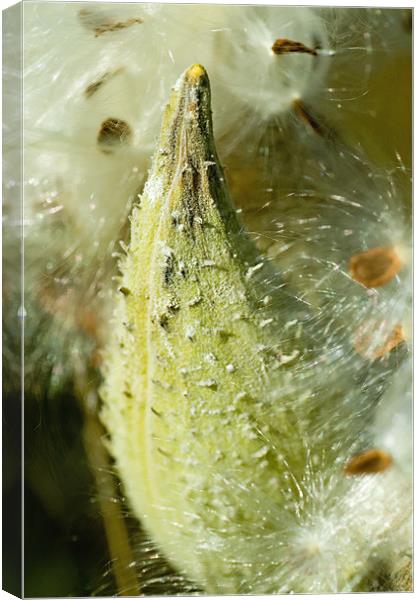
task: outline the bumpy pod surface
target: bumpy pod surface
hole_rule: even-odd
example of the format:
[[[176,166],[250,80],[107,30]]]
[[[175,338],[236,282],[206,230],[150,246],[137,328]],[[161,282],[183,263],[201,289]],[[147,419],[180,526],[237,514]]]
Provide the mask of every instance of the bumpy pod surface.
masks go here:
[[[165,114],[150,176],[142,196],[131,217],[131,240],[121,267],[122,274],[113,331],[105,356],[102,418],[111,436],[110,447],[132,508],[169,561],[209,593],[327,592],[353,590],[371,567],[370,560],[386,542],[395,523],[408,520],[409,506],[398,506],[400,485],[397,469],[377,480],[376,473],[360,479],[345,477],[343,468],[347,458],[368,442],[362,431],[369,410],[367,401],[358,399],[352,376],[330,372],[321,389],[317,386],[327,368],[327,352],[319,339],[313,349],[309,313],[303,302],[287,292],[280,278],[245,234],[230,200],[213,141],[208,76],[199,64],[185,71],[173,89]]]
[[[255,471],[255,461],[266,454],[266,444],[255,432],[255,411],[263,395],[269,370],[280,367],[278,342],[271,333],[279,302],[284,302],[284,294],[279,295],[270,271],[244,233],[228,196],[212,137],[209,82],[205,71],[198,65],[188,70],[175,87],[166,112],[152,172],[139,205],[133,209],[130,247],[124,264],[118,320],[124,324],[118,332],[116,347],[108,351],[107,382],[102,392],[105,402],[103,418],[112,435],[112,447],[134,508],[175,563],[189,569],[198,581],[216,580],[224,564],[215,559],[217,548],[210,545],[191,561],[197,539],[205,546],[205,530],[224,531],[227,536],[259,518],[250,507],[237,507],[236,490],[229,486],[227,477],[247,465],[240,478],[246,484],[246,476],[257,486],[266,487],[273,474],[268,462],[265,467]],[[288,355],[289,340],[298,333],[295,322],[289,327],[281,348]],[[218,444],[220,430],[226,428],[223,447]],[[260,294],[262,279],[265,292],[264,299]],[[196,529],[194,537],[190,536],[190,526]]]

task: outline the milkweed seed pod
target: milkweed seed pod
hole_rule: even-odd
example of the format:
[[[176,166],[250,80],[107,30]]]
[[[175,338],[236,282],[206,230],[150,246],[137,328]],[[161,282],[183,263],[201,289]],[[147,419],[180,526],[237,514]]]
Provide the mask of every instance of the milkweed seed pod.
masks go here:
[[[334,315],[319,328],[315,302],[307,302],[299,293],[294,294],[269,259],[258,250],[243,229],[231,203],[213,141],[209,81],[204,68],[194,64],[179,78],[170,97],[145,191],[131,214],[131,240],[120,266],[119,298],[105,356],[102,418],[110,434],[109,446],[133,510],[169,561],[206,593],[337,592],[368,588],[370,571],[377,572],[376,563],[406,552],[406,535],[398,547],[396,528],[409,528],[410,500],[393,485],[392,459],[383,448],[371,457],[372,437],[366,423],[372,422],[380,393],[354,378],[354,368],[338,367],[346,349],[336,344]]]

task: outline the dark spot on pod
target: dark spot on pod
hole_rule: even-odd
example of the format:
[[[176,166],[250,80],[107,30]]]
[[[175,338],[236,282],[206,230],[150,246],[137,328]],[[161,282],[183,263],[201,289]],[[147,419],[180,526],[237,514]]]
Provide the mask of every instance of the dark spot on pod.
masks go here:
[[[175,267],[175,261],[172,255],[166,256],[166,260],[164,268],[163,277],[165,285],[169,285],[172,283],[174,275]]]
[[[167,331],[168,330],[169,318],[167,314],[165,313],[163,313],[163,314],[159,316],[159,320],[158,321],[160,326]]]
[[[312,55],[317,57],[317,51],[314,49],[307,46],[302,43],[286,39],[278,38],[272,46],[272,51],[278,55],[292,53],[304,53]]]
[[[133,324],[125,321],[123,321],[122,324],[126,329],[128,332],[132,333],[134,329]]]
[[[173,214],[171,217],[171,222],[174,227],[177,227],[180,223],[180,218],[177,214]]]
[[[170,458],[171,456],[170,454],[161,448],[159,447],[157,447],[157,451],[164,456]]]
[[[131,129],[125,121],[115,118],[109,118],[103,122],[98,133],[97,142],[103,152],[108,153],[111,151],[112,147],[116,147],[128,143],[129,140],[132,134]]]
[[[167,306],[168,311],[173,314],[177,313],[180,309],[180,305],[175,302],[169,302],[169,304]]]
[[[119,292],[121,292],[124,296],[128,296],[131,293],[129,289],[123,286],[119,288]]]
[[[354,475],[373,474],[382,472],[388,469],[392,465],[393,461],[392,456],[388,453],[380,449],[371,449],[351,458],[346,464],[344,468],[345,475]]]
[[[234,334],[224,329],[219,329],[218,332],[218,334],[222,342],[225,342],[229,340],[229,338],[233,337]]]

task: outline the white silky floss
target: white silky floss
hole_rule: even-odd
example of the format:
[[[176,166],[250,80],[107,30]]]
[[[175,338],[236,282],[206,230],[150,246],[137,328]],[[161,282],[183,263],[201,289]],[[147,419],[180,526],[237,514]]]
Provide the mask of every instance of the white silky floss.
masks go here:
[[[234,147],[245,132],[274,115],[282,116],[292,109],[294,100],[311,95],[322,85],[327,66],[324,57],[295,53],[277,57],[271,49],[277,37],[295,40],[311,48],[315,46],[328,47],[326,25],[321,17],[311,9],[282,7],[278,8],[213,6],[111,5],[37,3],[25,5],[25,115],[26,175],[40,181],[45,178],[60,196],[60,200],[82,231],[100,225],[101,231],[114,235],[116,225],[125,214],[127,200],[135,196],[147,171],[162,111],[171,86],[181,72],[192,63],[200,62],[207,68],[212,82],[216,133],[221,140],[228,134],[225,147]],[[127,123],[130,132],[125,138],[116,131],[108,149],[97,142],[101,126],[109,118]]]

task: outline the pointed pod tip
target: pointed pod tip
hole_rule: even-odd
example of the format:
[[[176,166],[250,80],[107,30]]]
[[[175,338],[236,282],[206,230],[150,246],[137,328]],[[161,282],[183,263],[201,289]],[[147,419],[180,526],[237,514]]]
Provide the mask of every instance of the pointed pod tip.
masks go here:
[[[185,71],[184,75],[184,79],[191,83],[196,84],[200,82],[203,78],[207,78],[207,73],[205,69],[202,65],[198,64],[194,64]]]
[[[190,160],[196,161],[200,153],[203,160],[211,160],[210,156],[214,154],[211,113],[211,97],[209,77],[204,67],[199,64],[193,64],[183,72],[174,85],[167,105],[164,114],[159,141],[157,157],[155,168],[160,174],[167,171],[169,178],[173,176],[172,170],[180,159],[186,164]]]

